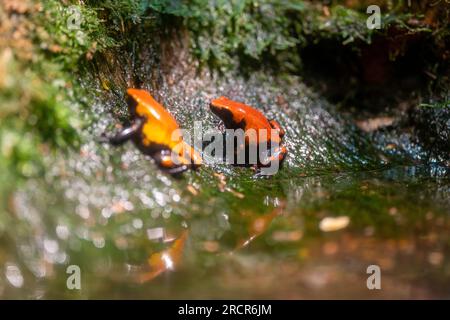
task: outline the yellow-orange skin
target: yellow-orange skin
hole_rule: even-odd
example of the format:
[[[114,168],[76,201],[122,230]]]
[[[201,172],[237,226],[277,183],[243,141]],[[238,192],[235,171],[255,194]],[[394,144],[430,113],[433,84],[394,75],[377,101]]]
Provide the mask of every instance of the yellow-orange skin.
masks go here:
[[[163,146],[172,151],[178,155],[180,163],[188,165],[200,166],[202,162],[201,157],[197,151],[188,144],[184,142],[178,124],[173,116],[145,90],[135,89],[128,89],[127,93],[134,103],[130,103],[130,112],[133,116],[145,119],[144,123],[140,129],[141,133],[139,137],[140,143],[143,147],[150,148],[157,146]],[[168,167],[172,165],[172,160],[170,154],[162,159],[161,165]]]

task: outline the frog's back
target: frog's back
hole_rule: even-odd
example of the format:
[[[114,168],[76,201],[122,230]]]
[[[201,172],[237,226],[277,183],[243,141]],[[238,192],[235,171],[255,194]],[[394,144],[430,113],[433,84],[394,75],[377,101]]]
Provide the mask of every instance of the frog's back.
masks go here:
[[[134,99],[136,103],[135,112],[137,116],[146,118],[142,131],[144,140],[143,142],[147,145],[152,143],[170,146],[177,144],[181,139],[181,134],[173,134],[175,130],[180,129],[174,117],[145,90],[135,89],[128,89],[127,91],[128,95]]]
[[[266,117],[258,110],[250,106],[243,103],[232,100],[222,96],[212,101],[213,105],[221,107],[231,111],[235,122],[238,123],[244,120],[245,122],[245,128],[246,130],[251,128],[256,129],[265,129],[270,130],[271,128],[270,124]]]
[[[247,127],[249,128],[260,129],[264,129],[271,130],[271,127],[269,122],[262,112],[250,106],[243,104],[241,104],[240,108],[244,111],[246,115]]]

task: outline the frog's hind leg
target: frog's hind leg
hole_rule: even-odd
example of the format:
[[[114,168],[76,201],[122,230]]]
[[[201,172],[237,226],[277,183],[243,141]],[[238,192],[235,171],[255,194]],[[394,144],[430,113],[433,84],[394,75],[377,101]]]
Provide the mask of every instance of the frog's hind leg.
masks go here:
[[[279,134],[280,138],[283,138],[284,134],[285,136],[285,131],[281,126],[276,120],[273,119],[269,121],[269,123],[273,129],[275,129],[279,130]]]
[[[117,134],[115,136],[109,137],[104,137],[103,141],[111,143],[113,145],[117,146],[122,144],[136,136],[136,135],[139,131],[143,123],[143,120],[139,118],[135,119],[131,125],[131,126],[125,128]]]
[[[171,175],[176,176],[177,176],[182,173],[188,170],[188,166],[184,165],[180,165],[182,166],[178,166],[172,167],[168,169],[164,169],[164,171]]]
[[[287,149],[286,147],[282,145],[275,149],[271,156],[268,158],[268,162],[277,161],[281,164],[280,165],[282,164],[285,158],[287,153]]]
[[[188,170],[188,166],[185,164],[183,164],[179,161],[174,162],[174,158],[173,157],[177,158],[178,156],[168,149],[162,149],[155,152],[152,156],[155,161],[161,170],[175,176],[180,174],[185,171]]]

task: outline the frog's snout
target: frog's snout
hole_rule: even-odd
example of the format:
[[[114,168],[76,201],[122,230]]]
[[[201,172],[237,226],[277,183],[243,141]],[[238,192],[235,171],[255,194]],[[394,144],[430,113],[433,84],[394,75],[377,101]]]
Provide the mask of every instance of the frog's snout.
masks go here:
[[[220,112],[223,108],[220,103],[220,98],[218,99],[214,99],[210,101],[210,110],[216,115],[220,113]]]
[[[211,111],[216,114],[218,112],[219,108],[219,107],[214,104],[213,101],[211,101],[209,106]]]

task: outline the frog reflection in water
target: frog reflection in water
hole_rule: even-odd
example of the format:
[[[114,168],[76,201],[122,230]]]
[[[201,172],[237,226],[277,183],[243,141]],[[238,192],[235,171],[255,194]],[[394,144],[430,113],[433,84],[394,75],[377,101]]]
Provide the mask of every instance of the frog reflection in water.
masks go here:
[[[239,240],[236,246],[234,251],[242,249],[246,247],[258,237],[265,233],[268,230],[274,219],[282,215],[284,211],[285,205],[283,201],[279,206],[272,209],[272,211],[261,216],[257,216],[252,219],[251,220],[248,226],[248,233],[243,239]]]
[[[138,282],[141,283],[145,282],[150,281],[167,271],[172,271],[176,269],[179,265],[181,261],[183,254],[186,241],[188,237],[188,230],[184,230],[179,237],[179,238],[174,241],[169,248],[163,251],[154,253],[148,258],[148,265],[151,269],[148,271],[138,275]]]
[[[188,238],[189,232],[186,228],[181,233],[179,237],[171,243],[171,244],[167,249],[151,254],[147,261],[147,267],[149,270],[138,274],[136,279],[138,283],[144,283],[153,280],[162,274],[168,271],[176,271],[181,264],[186,242]],[[266,232],[275,218],[283,214],[284,206],[284,202],[278,207],[274,208],[271,212],[261,216],[258,215],[251,220],[248,226],[247,233],[244,238],[240,239],[233,250],[224,252],[226,254],[232,254],[248,246],[258,237]]]
[[[151,156],[159,167],[164,171],[174,175],[178,174],[190,168],[194,169],[198,167],[202,164],[202,159],[198,152],[189,145],[184,142],[178,124],[171,114],[146,91],[138,89],[127,89],[129,111],[131,118],[131,125],[123,130],[115,136],[108,139],[111,144],[115,145],[119,145],[131,139],[139,149],[144,153]]]

